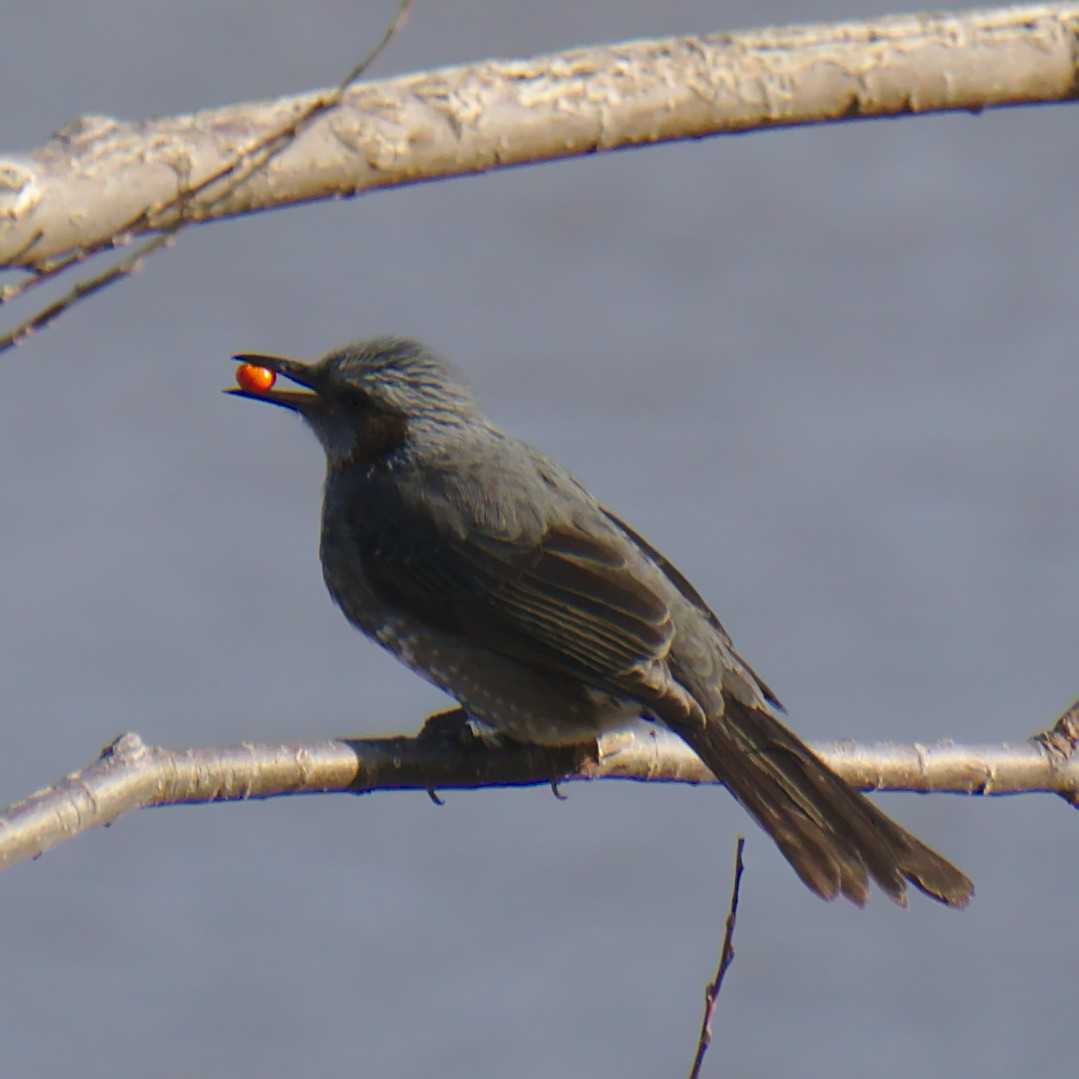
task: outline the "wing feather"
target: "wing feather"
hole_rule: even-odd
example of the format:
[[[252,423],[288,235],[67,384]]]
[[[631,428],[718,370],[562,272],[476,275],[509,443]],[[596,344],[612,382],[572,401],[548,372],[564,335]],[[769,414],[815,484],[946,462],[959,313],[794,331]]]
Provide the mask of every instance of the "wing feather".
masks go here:
[[[428,515],[415,515],[393,544],[384,538],[368,545],[364,559],[365,573],[379,594],[418,619],[525,662],[536,669],[583,677],[595,686],[633,694],[636,669],[666,656],[675,632],[655,569],[635,552],[599,512],[593,522],[557,522],[522,535],[496,536],[477,528],[447,537]]]

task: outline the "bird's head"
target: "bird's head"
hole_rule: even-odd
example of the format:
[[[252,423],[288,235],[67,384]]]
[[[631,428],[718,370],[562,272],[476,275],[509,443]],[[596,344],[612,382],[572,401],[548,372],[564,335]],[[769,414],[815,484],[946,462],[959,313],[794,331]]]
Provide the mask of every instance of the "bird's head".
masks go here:
[[[413,340],[385,337],[345,345],[311,364],[281,357],[244,353],[233,358],[239,363],[266,369],[302,388],[298,390],[263,388],[246,378],[226,393],[278,405],[299,413],[312,428],[325,449],[331,468],[345,464],[370,463],[393,451],[407,439],[414,424],[460,426],[480,417],[470,390],[447,362]]]

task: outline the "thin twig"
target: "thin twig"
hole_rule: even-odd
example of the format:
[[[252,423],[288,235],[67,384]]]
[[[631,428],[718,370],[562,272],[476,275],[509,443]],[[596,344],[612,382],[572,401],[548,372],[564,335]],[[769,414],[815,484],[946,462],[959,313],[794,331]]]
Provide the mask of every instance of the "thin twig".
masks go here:
[[[734,878],[720,959],[714,979],[705,988],[705,1008],[694,1061],[688,1079],[699,1079],[704,1057],[711,1043],[712,1037],[711,1026],[716,1004],[725,975],[734,958],[733,938],[737,914],[742,876],[744,871],[743,854],[745,839],[740,835],[737,840]]]
[[[232,159],[195,184],[183,188],[165,202],[144,208],[104,240],[38,266],[26,280],[2,290],[0,303],[6,303],[101,253],[121,245],[133,234],[154,228],[154,221],[173,211],[180,215],[173,222],[160,228],[160,234],[142,245],[130,255],[101,273],[76,284],[68,293],[36,312],[0,338],[0,354],[51,322],[82,299],[135,272],[147,257],[171,243],[177,233],[196,219],[184,215],[184,211],[193,199],[213,185],[228,181],[225,187],[208,206],[207,210],[226,199],[255,172],[264,167],[289,145],[315,119],[339,106],[345,92],[379,57],[403,26],[414,0],[400,0],[397,11],[380,40],[347,74],[336,87],[317,98],[296,117],[235,151]]]
[[[99,291],[121,279],[132,275],[139,270],[144,259],[159,249],[172,244],[175,239],[175,229],[170,229],[141,245],[132,253],[96,275],[77,282],[70,291],[51,303],[43,307],[0,340],[0,352],[12,347],[52,321],[80,300]]]

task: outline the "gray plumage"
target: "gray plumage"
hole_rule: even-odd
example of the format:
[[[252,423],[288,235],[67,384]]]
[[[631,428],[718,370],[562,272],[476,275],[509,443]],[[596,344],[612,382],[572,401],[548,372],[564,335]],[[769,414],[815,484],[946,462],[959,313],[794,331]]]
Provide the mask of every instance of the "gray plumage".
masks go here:
[[[307,391],[230,391],[299,411],[319,438],[328,456],[320,551],[328,591],[352,623],[459,702],[469,714],[519,740],[555,744],[586,740],[603,727],[638,714],[663,723],[686,741],[770,835],[807,886],[826,899],[842,894],[862,905],[871,876],[892,899],[905,904],[906,881],[953,907],[965,905],[973,891],[970,880],[833,774],[777,717],[777,698],[734,649],[728,634],[699,594],[664,557],[602,505],[556,462],[491,425],[451,366],[414,341],[384,337],[343,347],[311,365],[275,357],[237,356],[283,375]]]

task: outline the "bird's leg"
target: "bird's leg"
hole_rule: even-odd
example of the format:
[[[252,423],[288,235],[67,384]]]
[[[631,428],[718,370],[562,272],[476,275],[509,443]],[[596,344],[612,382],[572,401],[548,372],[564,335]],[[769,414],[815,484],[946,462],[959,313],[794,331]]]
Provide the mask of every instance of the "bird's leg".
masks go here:
[[[467,713],[462,707],[455,707],[430,715],[425,721],[417,737],[418,741],[436,742],[442,745],[452,745],[457,748],[471,748],[476,737]],[[434,788],[429,786],[427,793],[432,802],[438,807],[445,804]]]
[[[484,722],[473,717],[463,708],[459,706],[429,715],[417,737],[421,740],[453,745],[457,749],[492,750],[526,744],[520,743]]]
[[[531,743],[519,741],[471,717],[464,708],[454,707],[428,716],[417,736],[418,740],[479,752],[498,749],[527,748]],[[568,798],[559,789],[559,777],[551,777],[550,786],[555,798],[564,802]],[[436,805],[445,804],[434,789],[429,787],[427,794]]]
[[[427,717],[417,737],[422,741],[435,741],[462,746],[470,745],[477,737],[467,712],[459,706],[434,713]]]

